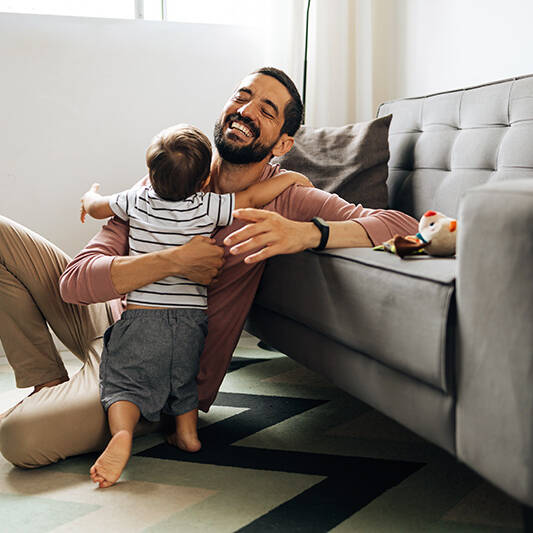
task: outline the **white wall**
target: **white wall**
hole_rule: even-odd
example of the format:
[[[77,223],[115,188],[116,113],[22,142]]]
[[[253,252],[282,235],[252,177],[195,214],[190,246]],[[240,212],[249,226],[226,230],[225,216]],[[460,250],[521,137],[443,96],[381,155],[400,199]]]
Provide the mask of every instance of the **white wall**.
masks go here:
[[[104,192],[123,190],[145,174],[144,154],[151,137],[164,127],[179,122],[189,122],[196,125],[209,135],[226,99],[243,76],[263,64],[263,51],[257,29],[227,26],[30,15],[0,14],[0,113],[2,125],[0,129],[0,214],[13,218],[50,239],[71,255],[76,253],[100,227],[101,223],[92,221],[82,225],[79,221],[79,197],[95,179],[101,182]]]
[[[0,14],[0,214],[12,218],[45,236],[70,255],[74,255],[99,229],[101,222],[89,221],[83,226],[79,221],[79,197],[94,180],[100,181],[104,192],[118,191],[128,187],[145,174],[144,154],[151,137],[164,127],[179,122],[189,122],[199,127],[211,137],[214,124],[226,100],[242,77],[252,70],[263,65],[263,50],[259,31],[241,27],[30,15]]]
[[[528,0],[425,0],[379,0],[382,15],[388,12],[395,22],[388,55],[391,77],[382,84],[388,99],[406,96],[416,96],[474,85],[520,75],[533,73],[533,40],[531,36],[533,16],[533,2]]]

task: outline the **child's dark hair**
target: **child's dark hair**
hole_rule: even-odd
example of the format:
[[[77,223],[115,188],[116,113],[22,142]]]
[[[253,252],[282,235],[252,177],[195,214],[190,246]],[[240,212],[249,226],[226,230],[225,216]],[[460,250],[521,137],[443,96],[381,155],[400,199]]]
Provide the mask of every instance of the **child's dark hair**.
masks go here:
[[[212,154],[210,141],[198,128],[185,124],[180,124],[168,128],[159,133],[152,141],[146,152],[146,161],[149,171],[149,176],[152,187],[159,197],[166,200],[177,201],[187,198],[201,189],[209,174]]]

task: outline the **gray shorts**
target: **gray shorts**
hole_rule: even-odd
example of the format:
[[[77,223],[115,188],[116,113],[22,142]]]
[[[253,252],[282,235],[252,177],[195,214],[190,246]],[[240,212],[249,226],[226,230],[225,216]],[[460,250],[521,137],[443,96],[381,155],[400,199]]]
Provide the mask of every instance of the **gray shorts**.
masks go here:
[[[106,330],[104,337],[104,346],[100,368],[100,394],[102,405],[106,411],[114,403],[121,400],[127,400],[137,405],[143,417],[152,422],[159,421],[161,411],[171,415],[180,415],[198,407],[198,398],[196,377],[207,331],[207,315],[204,310],[175,308],[167,309],[154,309],[125,310],[120,320]]]

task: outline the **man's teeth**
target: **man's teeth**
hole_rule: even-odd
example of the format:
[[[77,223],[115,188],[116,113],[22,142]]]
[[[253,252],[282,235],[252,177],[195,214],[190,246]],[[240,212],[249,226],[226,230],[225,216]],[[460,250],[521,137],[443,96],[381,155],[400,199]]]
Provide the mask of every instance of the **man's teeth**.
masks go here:
[[[243,125],[239,123],[233,122],[230,127],[236,129],[237,129],[242,132],[245,136],[250,137],[252,136],[252,134],[250,130]]]

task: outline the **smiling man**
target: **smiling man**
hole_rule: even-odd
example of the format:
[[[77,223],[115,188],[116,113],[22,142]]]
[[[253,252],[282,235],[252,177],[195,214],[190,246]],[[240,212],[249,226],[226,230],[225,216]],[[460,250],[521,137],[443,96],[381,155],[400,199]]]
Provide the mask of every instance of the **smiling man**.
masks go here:
[[[280,133],[285,136],[283,140],[285,142],[292,137],[298,128],[301,115],[299,111],[299,102],[293,101],[293,97],[289,94],[287,88],[281,85],[276,78],[262,76],[255,74],[245,78],[223,110],[223,115],[215,124],[214,135],[216,147],[221,160],[235,165],[257,163],[262,161],[269,156],[280,139]],[[293,145],[291,141],[289,146],[281,145],[281,151],[285,151]],[[283,107],[279,109],[280,103]]]
[[[36,234],[0,216],[0,335],[19,387],[34,386],[36,392],[7,413],[0,423],[0,450],[12,464],[27,467],[41,466],[71,455],[98,450],[104,447],[109,436],[98,392],[98,374],[103,332],[122,312],[121,295],[171,275],[183,276],[207,285],[216,277],[208,292],[209,329],[197,379],[200,409],[207,411],[215,399],[241,332],[264,268],[264,260],[275,255],[299,252],[308,248],[362,247],[380,243],[397,233],[404,235],[416,232],[417,222],[403,213],[389,210],[373,210],[347,203],[337,196],[314,188],[290,187],[262,210],[245,209],[235,212],[235,222],[230,226],[216,230],[212,239],[196,238],[182,247],[136,256],[127,256],[128,226],[115,216],[69,264],[66,255]],[[271,157],[286,154],[295,142],[293,137],[301,122],[303,108],[298,91],[288,76],[276,68],[262,68],[246,77],[227,102],[215,126],[215,152],[210,173],[210,188],[218,193],[235,192],[282,172],[278,166],[270,164]],[[70,380],[47,332],[48,321],[62,342],[85,363],[83,368]]]

